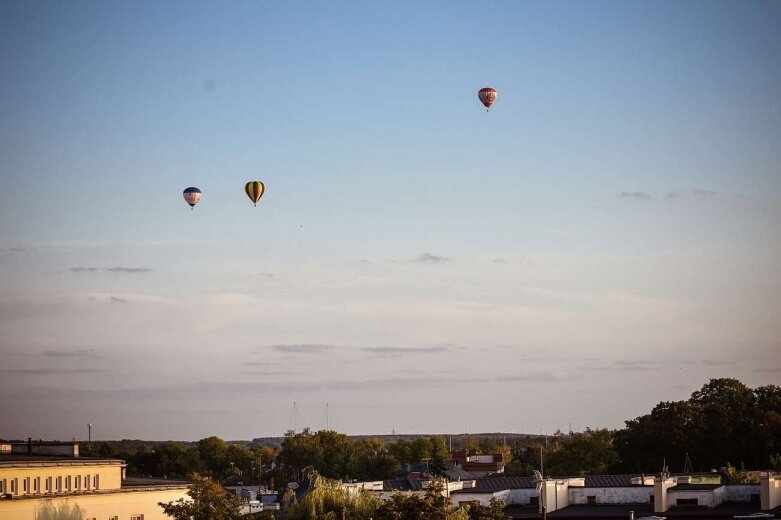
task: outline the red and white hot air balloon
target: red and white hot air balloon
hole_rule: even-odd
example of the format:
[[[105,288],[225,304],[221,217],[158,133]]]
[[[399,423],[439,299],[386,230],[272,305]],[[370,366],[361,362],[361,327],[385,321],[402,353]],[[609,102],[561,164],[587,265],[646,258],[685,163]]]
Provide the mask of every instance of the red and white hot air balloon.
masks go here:
[[[482,104],[486,107],[487,112],[496,99],[497,93],[495,89],[490,87],[486,87],[479,90],[478,97]]]

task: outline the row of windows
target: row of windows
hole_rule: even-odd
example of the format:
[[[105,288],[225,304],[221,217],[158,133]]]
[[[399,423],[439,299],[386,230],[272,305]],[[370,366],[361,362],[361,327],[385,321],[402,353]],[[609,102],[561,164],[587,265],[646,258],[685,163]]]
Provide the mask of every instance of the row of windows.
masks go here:
[[[131,515],[130,520],[144,520],[144,516],[145,515],[142,514],[138,515]],[[112,516],[107,520],[119,520],[119,516]],[[91,517],[86,519],[87,520],[97,520],[97,518],[95,517]]]
[[[138,515],[131,515],[130,520],[144,520],[144,516],[145,515],[142,514]],[[119,516],[113,516],[108,519],[109,520],[119,520]],[[90,517],[92,518],[88,518],[85,520],[98,520],[94,517]]]
[[[21,494],[35,494],[56,492],[87,491],[99,489],[99,475],[88,475],[73,475],[53,477],[31,477],[7,479],[0,479],[0,494],[4,494],[8,493],[16,495]],[[19,485],[21,479],[21,490]]]

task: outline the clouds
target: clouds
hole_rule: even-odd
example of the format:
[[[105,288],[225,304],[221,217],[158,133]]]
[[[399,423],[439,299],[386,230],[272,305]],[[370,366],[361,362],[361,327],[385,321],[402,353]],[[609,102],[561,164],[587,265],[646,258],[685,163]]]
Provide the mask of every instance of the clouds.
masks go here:
[[[672,199],[676,199],[689,197],[702,198],[711,198],[716,196],[717,192],[709,190],[697,189],[685,191],[669,191],[667,194],[667,198]]]
[[[448,262],[451,258],[435,255],[427,252],[422,254],[418,257],[412,260],[412,262],[420,263],[424,263],[431,264]]]
[[[663,196],[667,199],[703,199],[712,198],[718,195],[716,191],[697,188],[693,189],[687,190],[670,190]],[[651,193],[643,191],[623,191],[619,193],[619,198],[647,202],[656,200],[656,197]]]
[[[442,346],[428,347],[395,347],[386,346],[382,347],[366,347],[361,349],[362,351],[381,356],[399,356],[413,354],[433,354],[442,353],[448,351],[448,348]]]
[[[94,267],[71,267],[69,271],[76,273],[90,273],[99,271],[103,271],[113,273],[144,273],[151,272],[152,268],[136,267],[108,267],[104,268]]]
[[[95,349],[77,349],[75,350],[48,350],[44,351],[43,355],[47,357],[60,358],[77,358],[92,357],[96,355],[97,353]]]
[[[620,193],[620,197],[627,199],[632,199],[644,201],[650,201],[653,197],[649,193],[645,192],[634,191],[633,192],[624,191]]]
[[[496,382],[519,382],[528,383],[526,382],[538,383],[557,382],[566,379],[562,376],[554,374],[548,371],[540,371],[538,372],[532,372],[506,376],[500,376],[496,378]]]
[[[277,352],[301,354],[315,354],[339,348],[333,345],[317,344],[279,344],[275,345],[272,345],[267,348]]]
[[[47,369],[41,368],[39,369],[13,369],[3,370],[2,373],[15,374],[29,376],[43,376],[66,375],[74,375],[95,373],[107,371],[105,369],[85,368],[76,368],[72,369],[62,368],[53,368]]]

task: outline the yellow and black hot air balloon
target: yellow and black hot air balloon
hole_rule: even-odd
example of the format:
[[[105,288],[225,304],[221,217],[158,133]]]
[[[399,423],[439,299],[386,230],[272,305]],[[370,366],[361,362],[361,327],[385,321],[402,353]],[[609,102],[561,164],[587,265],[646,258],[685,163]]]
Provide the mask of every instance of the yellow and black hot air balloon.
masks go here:
[[[259,181],[251,181],[245,184],[245,191],[247,195],[252,201],[256,207],[257,203],[263,195],[265,191],[265,187],[263,183]]]

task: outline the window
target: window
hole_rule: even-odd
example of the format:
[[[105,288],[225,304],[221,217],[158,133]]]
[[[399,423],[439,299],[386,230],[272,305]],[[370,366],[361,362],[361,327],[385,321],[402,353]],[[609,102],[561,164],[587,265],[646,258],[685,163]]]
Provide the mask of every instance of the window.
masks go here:
[[[99,487],[99,475],[94,475],[93,480],[93,489],[97,490]]]
[[[0,481],[0,494],[5,494],[6,492],[6,481],[7,480],[3,479],[1,480]]]
[[[30,478],[28,477],[23,479],[23,492],[25,493],[29,493],[30,491]]]
[[[91,481],[90,475],[85,475],[84,478],[84,484],[85,490],[89,490]]]
[[[118,520],[118,516],[112,516],[108,518],[110,519],[108,520]]]
[[[80,475],[76,475],[74,478],[74,489],[78,491],[79,489],[80,491],[81,483],[81,477]]]
[[[62,490],[62,478],[63,477],[59,476],[57,477],[56,478],[56,492],[61,492]]]
[[[698,504],[698,499],[696,498],[686,498],[682,499],[677,499],[676,504],[679,506],[697,506]]]
[[[47,493],[52,491],[52,477],[47,477],[45,483],[45,490]]]
[[[72,477],[69,475],[65,477],[65,489],[66,491],[70,491],[72,488]]]
[[[138,515],[131,515],[130,520],[144,520],[144,515],[142,514]]]
[[[39,493],[41,489],[40,486],[40,477],[37,477],[33,479],[33,492],[35,493]]]
[[[587,504],[592,505],[596,505],[597,503],[596,496],[587,496]]]
[[[18,479],[14,478],[15,479],[11,479],[11,493],[13,494],[17,494],[18,492]]]

